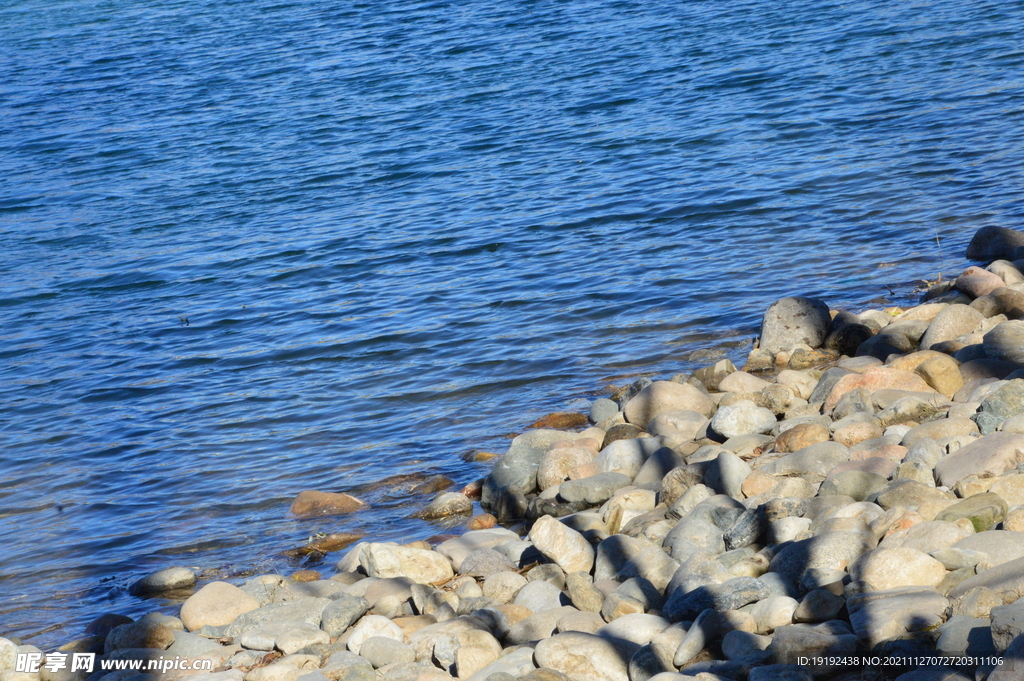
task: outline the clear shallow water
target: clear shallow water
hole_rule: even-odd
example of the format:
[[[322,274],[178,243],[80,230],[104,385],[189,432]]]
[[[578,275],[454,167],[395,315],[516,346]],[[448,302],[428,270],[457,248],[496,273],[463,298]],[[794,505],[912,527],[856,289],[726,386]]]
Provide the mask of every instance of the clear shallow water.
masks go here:
[[[551,410],[578,407],[609,383],[697,368],[689,353],[711,347],[744,358],[765,306],[783,294],[810,294],[855,309],[907,299],[912,280],[961,269],[964,245],[981,224],[1020,225],[1024,216],[1024,44],[1018,31],[1023,2],[647,2],[363,3],[232,1],[15,0],[0,7],[0,590],[0,630],[44,646],[80,636],[84,624],[105,610],[139,615],[161,604],[129,598],[123,587],[142,574],[175,563],[215,573],[290,568],[280,553],[319,531],[361,531],[385,538],[422,538],[440,530],[405,517],[423,498],[373,492],[374,510],[342,519],[299,521],[286,516],[290,499],[302,488],[350,490],[395,473],[445,473],[462,484],[482,475],[487,466],[461,462],[465,451],[504,448],[506,435]]]

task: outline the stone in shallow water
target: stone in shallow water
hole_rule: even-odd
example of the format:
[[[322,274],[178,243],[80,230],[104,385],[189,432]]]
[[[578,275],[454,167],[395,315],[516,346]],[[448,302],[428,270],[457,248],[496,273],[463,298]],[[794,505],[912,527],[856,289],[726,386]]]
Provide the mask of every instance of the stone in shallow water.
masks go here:
[[[1024,232],[997,226],[984,226],[976,232],[967,248],[966,255],[967,259],[989,261],[999,259],[1012,260],[1016,248],[1024,245]]]
[[[342,493],[336,493],[307,490],[300,493],[293,502],[290,509],[291,513],[299,517],[310,517],[326,515],[335,515],[351,513],[367,507],[366,503],[354,496]]]
[[[158,593],[164,591],[189,588],[196,583],[196,575],[191,569],[183,567],[173,567],[164,569],[146,576],[131,585],[129,589],[129,593],[137,596]]]
[[[442,493],[431,502],[427,507],[415,514],[415,517],[428,520],[448,517],[454,515],[471,515],[473,508],[472,502],[462,493]]]

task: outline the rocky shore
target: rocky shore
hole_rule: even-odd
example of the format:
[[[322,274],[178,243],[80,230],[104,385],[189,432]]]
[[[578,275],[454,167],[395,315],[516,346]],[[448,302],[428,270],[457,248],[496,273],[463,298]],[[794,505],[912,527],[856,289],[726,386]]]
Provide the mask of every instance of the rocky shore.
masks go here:
[[[458,492],[442,492],[418,516],[427,519],[464,519],[464,533],[405,545],[364,540],[350,546],[328,579],[313,570],[199,584],[192,570],[174,566],[136,581],[131,592],[141,598],[188,590],[177,617],[154,612],[138,620],[107,613],[89,625],[84,637],[50,652],[0,637],[0,681],[320,681],[690,681],[895,678],[906,681],[1024,678],[1024,232],[987,227],[975,234],[966,256],[983,264],[929,288],[916,307],[836,311],[820,300],[784,297],[766,311],[758,344],[740,371],[728,360],[659,381],[643,379],[593,402],[588,414],[557,414],[515,438],[485,479]],[[69,666],[19,672],[15,655],[28,652],[96,653],[101,660],[211,660],[212,671],[71,671]],[[295,515],[355,513],[364,502],[342,492],[307,491],[294,500]],[[313,550],[329,555],[354,540],[341,535],[320,538]],[[487,513],[472,516],[476,498]]]

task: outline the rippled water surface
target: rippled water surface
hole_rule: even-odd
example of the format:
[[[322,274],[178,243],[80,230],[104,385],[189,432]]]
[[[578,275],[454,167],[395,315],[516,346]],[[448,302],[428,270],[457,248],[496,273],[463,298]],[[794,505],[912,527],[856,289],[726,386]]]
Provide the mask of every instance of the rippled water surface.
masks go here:
[[[782,294],[812,294],[854,309],[907,300],[914,280],[963,267],[963,248],[978,225],[1024,223],[1024,42],[1019,31],[1024,2],[838,2],[537,0],[490,3],[239,0],[11,0],[0,8],[0,630],[46,646],[80,636],[85,623],[105,610],[138,615],[165,603],[130,598],[123,587],[145,572],[179,563],[215,574],[292,568],[280,553],[319,531],[359,531],[386,538],[424,538],[439,529],[404,517],[427,498],[380,490],[365,492],[374,509],[341,519],[302,521],[287,516],[290,499],[303,488],[351,490],[396,473],[443,473],[464,484],[486,470],[459,457],[475,449],[502,451],[507,436],[550,410],[579,408],[609,384],[697,368],[690,354],[706,347],[744,358],[765,306]]]

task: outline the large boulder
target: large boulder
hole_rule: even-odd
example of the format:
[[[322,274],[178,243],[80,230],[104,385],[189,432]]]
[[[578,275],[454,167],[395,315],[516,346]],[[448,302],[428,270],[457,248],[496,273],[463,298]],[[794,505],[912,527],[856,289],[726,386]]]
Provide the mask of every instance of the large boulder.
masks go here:
[[[966,253],[967,259],[986,261],[1001,259],[1008,260],[1012,259],[1014,251],[1017,247],[1024,246],[1024,232],[996,226],[986,226],[979,229],[975,234],[968,246]]]
[[[974,441],[942,459],[934,467],[936,479],[941,485],[952,488],[961,481],[971,476],[982,478],[997,477],[1015,468],[1018,463],[1024,462],[1024,434],[1001,432],[995,432]]]
[[[760,348],[774,355],[782,351],[789,351],[800,345],[807,345],[814,349],[820,347],[828,335],[831,328],[831,318],[828,305],[819,300],[801,297],[789,297],[778,300],[770,306],[763,317],[760,341]]]

